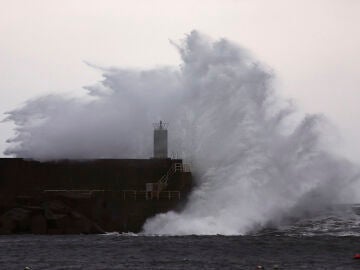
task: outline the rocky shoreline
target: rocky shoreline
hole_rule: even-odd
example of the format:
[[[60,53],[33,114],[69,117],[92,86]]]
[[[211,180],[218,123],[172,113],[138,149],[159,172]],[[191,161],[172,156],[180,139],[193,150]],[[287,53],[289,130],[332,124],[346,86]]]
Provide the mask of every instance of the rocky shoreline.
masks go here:
[[[52,200],[43,203],[39,206],[20,206],[10,209],[0,216],[0,234],[100,234],[105,232],[98,224],[88,218],[83,214],[73,209],[60,200]]]

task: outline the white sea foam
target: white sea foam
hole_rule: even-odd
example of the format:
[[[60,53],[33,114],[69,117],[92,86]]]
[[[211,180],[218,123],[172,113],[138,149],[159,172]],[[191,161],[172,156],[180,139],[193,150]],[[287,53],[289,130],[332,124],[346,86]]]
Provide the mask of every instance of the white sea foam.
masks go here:
[[[271,71],[253,58],[249,52],[225,39],[214,41],[193,30],[183,41],[176,45],[182,60],[180,67],[165,67],[146,70],[116,69],[103,69],[104,79],[96,85],[86,88],[91,99],[85,100],[54,95],[28,101],[23,107],[8,113],[7,120],[12,121],[17,125],[16,136],[9,140],[10,145],[5,154],[41,160],[67,158],[100,158],[151,157],[151,123],[161,119],[170,123],[170,152],[176,152],[191,164],[198,186],[191,196],[186,208],[180,213],[171,212],[159,215],[147,221],[144,227],[144,234],[243,234],[270,223],[277,223],[290,213],[300,215],[329,204],[341,201],[347,184],[357,180],[357,167],[330,152],[323,136],[327,121],[319,115],[300,115],[289,101],[279,98],[271,85],[272,75]]]

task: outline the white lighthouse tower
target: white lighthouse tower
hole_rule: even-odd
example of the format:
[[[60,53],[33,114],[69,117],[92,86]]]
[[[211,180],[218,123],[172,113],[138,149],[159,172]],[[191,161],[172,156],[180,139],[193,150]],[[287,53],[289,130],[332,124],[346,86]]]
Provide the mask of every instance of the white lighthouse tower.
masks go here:
[[[157,158],[164,159],[168,158],[168,139],[167,124],[161,121],[158,123],[154,124],[154,158]]]

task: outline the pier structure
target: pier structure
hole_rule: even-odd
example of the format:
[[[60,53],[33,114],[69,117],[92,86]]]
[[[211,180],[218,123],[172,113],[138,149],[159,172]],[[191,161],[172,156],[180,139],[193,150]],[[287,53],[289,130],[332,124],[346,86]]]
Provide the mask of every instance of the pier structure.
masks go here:
[[[188,165],[184,164],[182,160],[168,158],[168,140],[167,125],[161,121],[154,128],[154,156],[148,159],[102,159],[38,161],[19,158],[0,158],[0,234],[25,233],[54,234],[87,233],[97,233],[106,231],[129,232],[139,232],[144,224],[146,219],[160,213],[179,209],[184,203],[193,186],[192,176]]]

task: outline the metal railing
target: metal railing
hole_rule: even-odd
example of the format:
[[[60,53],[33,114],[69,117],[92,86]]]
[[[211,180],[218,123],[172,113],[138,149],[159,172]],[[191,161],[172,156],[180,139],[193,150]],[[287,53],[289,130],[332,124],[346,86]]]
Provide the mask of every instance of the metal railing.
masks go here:
[[[97,189],[91,190],[44,190],[43,193],[56,193],[64,195],[74,195],[90,197],[94,195],[94,193],[105,192],[109,192],[120,193],[121,198],[124,200],[154,200],[152,199],[162,200],[166,199],[168,200],[181,199],[181,192],[177,191],[163,190],[168,184],[169,178],[178,172],[190,172],[190,167],[188,164],[178,163],[173,163],[172,165],[165,175],[162,176],[158,182],[154,183],[147,183],[146,186],[147,189],[149,184],[158,184],[157,190],[96,190]]]
[[[164,176],[162,176],[158,182],[165,185],[166,186],[168,182],[169,178],[177,172],[190,172],[190,167],[188,164],[178,163],[174,163]]]
[[[156,192],[141,190],[84,190],[44,190],[43,192],[48,194],[53,193],[64,195],[74,195],[91,197],[95,193],[103,192],[108,192],[117,193],[122,200],[132,200],[136,201],[147,200],[181,200],[181,192],[176,190],[162,191]]]

